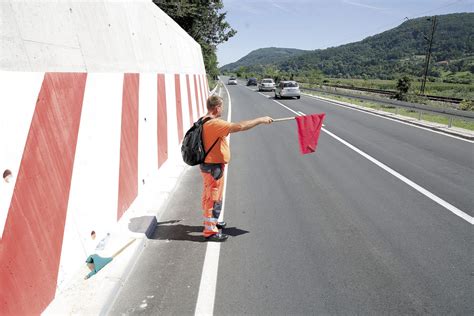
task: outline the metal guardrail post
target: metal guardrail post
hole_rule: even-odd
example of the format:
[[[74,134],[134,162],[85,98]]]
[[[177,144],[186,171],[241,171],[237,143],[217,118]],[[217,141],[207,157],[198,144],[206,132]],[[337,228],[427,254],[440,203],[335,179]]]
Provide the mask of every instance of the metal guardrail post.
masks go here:
[[[451,128],[452,126],[453,117],[451,115],[449,118],[448,128]]]
[[[418,120],[421,120],[422,118],[422,111],[419,111]]]

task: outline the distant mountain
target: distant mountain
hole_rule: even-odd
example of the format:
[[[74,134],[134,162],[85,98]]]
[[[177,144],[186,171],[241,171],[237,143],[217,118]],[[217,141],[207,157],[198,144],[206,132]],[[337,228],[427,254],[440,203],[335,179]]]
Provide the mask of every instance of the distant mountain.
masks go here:
[[[404,22],[400,26],[357,42],[315,51],[298,51],[286,57],[280,54],[272,54],[279,48],[272,48],[260,49],[252,52],[235,63],[222,67],[221,71],[236,71],[239,67],[244,66],[250,71],[259,71],[270,66],[284,72],[295,73],[318,69],[326,76],[335,77],[370,78],[392,79],[402,74],[418,76],[423,72],[426,52],[428,47],[428,40],[431,30],[431,21],[426,20],[431,17],[423,17]],[[429,75],[439,77],[445,72],[466,72],[466,77],[471,78],[474,71],[474,13],[458,13],[436,16],[437,24],[434,36],[430,66],[432,65]],[[259,59],[253,57],[258,52]]]
[[[251,67],[260,65],[275,64],[283,62],[291,57],[295,57],[300,56],[311,51],[291,48],[282,48],[271,47],[267,48],[261,48],[253,51],[248,54],[237,61],[233,63],[228,64],[220,68],[221,71],[232,71],[237,69],[241,67]]]

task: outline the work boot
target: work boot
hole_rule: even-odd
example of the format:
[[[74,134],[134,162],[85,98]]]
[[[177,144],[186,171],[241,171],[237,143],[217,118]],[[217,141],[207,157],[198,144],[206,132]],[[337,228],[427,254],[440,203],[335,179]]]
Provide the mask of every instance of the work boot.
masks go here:
[[[219,242],[223,242],[227,240],[228,239],[228,235],[220,233],[217,233],[205,238],[205,240],[208,241]]]
[[[226,222],[222,221],[223,222],[218,222],[216,225],[216,226],[218,229],[222,229],[226,227]]]

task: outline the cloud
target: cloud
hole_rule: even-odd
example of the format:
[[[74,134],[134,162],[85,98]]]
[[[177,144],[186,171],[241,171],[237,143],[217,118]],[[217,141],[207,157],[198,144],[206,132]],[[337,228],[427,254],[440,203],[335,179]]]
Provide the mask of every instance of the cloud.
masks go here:
[[[290,12],[291,14],[291,11],[284,7],[280,5],[275,2],[271,1],[269,1],[272,5],[273,7],[277,7],[276,8],[286,12]]]
[[[358,2],[346,0],[342,0],[344,1],[342,2],[350,5],[357,6],[374,10],[386,10],[386,8],[382,8],[373,6]]]
[[[254,15],[258,15],[262,13],[262,9],[258,7],[254,1],[230,0],[225,0],[224,5],[224,11],[229,11],[244,12],[248,14]]]

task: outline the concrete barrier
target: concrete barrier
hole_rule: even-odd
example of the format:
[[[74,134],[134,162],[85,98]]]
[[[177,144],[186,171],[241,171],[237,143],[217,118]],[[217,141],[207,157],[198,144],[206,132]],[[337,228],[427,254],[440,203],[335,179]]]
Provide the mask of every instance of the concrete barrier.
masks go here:
[[[85,259],[100,241],[106,241],[108,233],[146,189],[147,179],[164,171],[173,173],[173,161],[180,159],[180,144],[187,128],[205,112],[205,100],[209,94],[200,46],[173,21],[149,1],[118,2],[114,1],[79,2],[69,1],[50,2],[38,1],[29,2],[7,1],[0,4],[1,15],[0,40],[2,54],[0,59],[0,173],[10,169],[13,177],[0,180],[0,315],[40,314],[81,267]],[[97,239],[90,238],[93,230]]]

